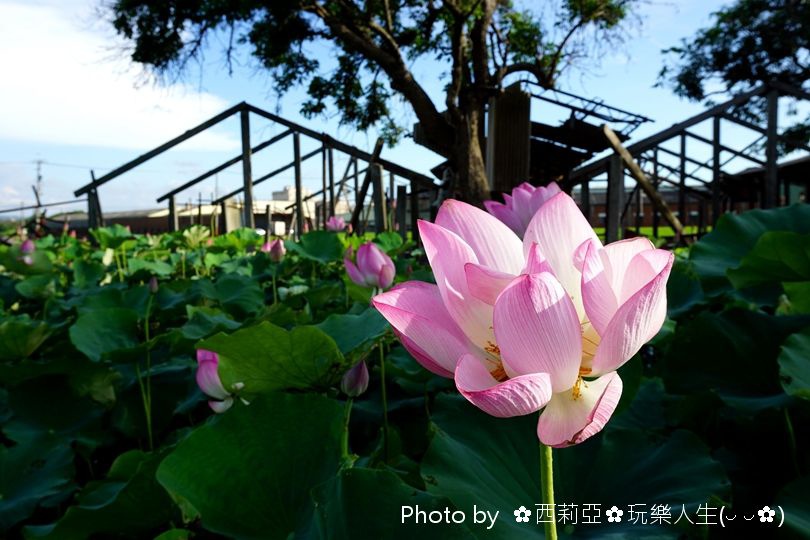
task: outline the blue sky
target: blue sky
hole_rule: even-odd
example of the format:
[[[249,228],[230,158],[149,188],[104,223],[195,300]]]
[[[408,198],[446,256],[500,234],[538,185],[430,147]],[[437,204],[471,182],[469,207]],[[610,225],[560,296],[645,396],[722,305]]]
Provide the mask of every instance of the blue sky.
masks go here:
[[[163,87],[144,82],[143,73],[120,53],[121,42],[96,14],[97,0],[0,0],[0,121],[0,209],[33,202],[31,188],[36,176],[35,160],[42,160],[44,202],[72,199],[72,191],[88,181],[91,167],[100,175],[240,101],[249,102],[364,149],[372,148],[376,133],[359,133],[339,125],[336,118],[303,119],[297,111],[305,95],[297,89],[278,101],[267,78],[245,56],[230,78],[215,50],[208,52],[200,70],[193,70],[184,81]],[[707,0],[683,0],[675,2],[649,2],[640,9],[641,26],[631,29],[625,48],[602,58],[601,65],[586,72],[573,71],[561,81],[561,87],[655,119],[638,130],[633,138],[651,134],[702,110],[701,106],[680,100],[665,89],[653,88],[662,60],[661,49],[673,45],[710,21],[709,15],[726,2]],[[117,179],[100,190],[103,210],[157,207],[155,197],[239,153],[238,121],[234,119],[142,166],[139,170]],[[425,173],[443,159],[405,139],[396,149],[385,149],[382,156]],[[181,202],[231,190],[241,183],[238,165],[180,196]],[[255,157],[254,172],[257,176],[288,162],[292,151],[286,146],[271,147]],[[427,63],[413,67],[417,77],[436,96],[441,87],[434,65]],[[270,192],[292,182],[291,172],[256,188],[256,198],[269,198]],[[281,131],[280,127],[256,120],[252,124],[252,138],[257,142]],[[320,162],[315,158],[304,170],[305,185],[315,189],[320,185]],[[406,106],[398,106],[397,113],[409,126],[415,119]],[[315,47],[312,54],[328,54],[327,50]],[[340,159],[335,168],[342,171]]]

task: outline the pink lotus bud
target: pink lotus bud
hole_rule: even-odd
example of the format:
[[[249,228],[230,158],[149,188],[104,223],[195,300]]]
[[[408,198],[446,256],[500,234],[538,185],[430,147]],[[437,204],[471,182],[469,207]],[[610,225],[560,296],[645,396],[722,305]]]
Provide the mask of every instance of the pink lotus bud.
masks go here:
[[[346,230],[347,234],[352,234],[353,232],[353,227],[351,223],[348,223],[346,227]]]
[[[69,235],[70,237],[75,239],[77,236],[76,231],[74,230],[70,230]]]
[[[32,255],[36,248],[34,242],[29,239],[25,239],[20,245],[20,251],[21,255],[19,259],[24,264],[29,266],[33,265],[34,261]]]
[[[365,361],[361,361],[345,373],[340,384],[341,391],[349,397],[357,397],[366,391],[369,381],[369,373]]]
[[[218,413],[224,412],[232,406],[233,402],[233,397],[223,386],[218,374],[218,365],[219,359],[217,353],[208,350],[198,349],[197,354],[198,367],[196,374],[196,381],[201,391],[212,399],[208,402],[211,409]]]
[[[350,256],[343,259],[348,275],[353,282],[364,287],[376,287],[384,290],[392,285],[396,270],[394,264],[390,257],[386,254],[373,242],[367,242],[359,247],[357,253],[356,264],[352,262]]]
[[[269,255],[270,259],[275,262],[280,262],[284,257],[286,253],[286,249],[283,240],[277,238],[270,242],[265,242],[262,247],[261,250]]]
[[[303,226],[303,233],[308,233],[310,230],[310,226],[308,221],[304,221]]]
[[[343,231],[346,227],[345,221],[342,217],[332,216],[326,221],[326,230],[333,232],[339,232]]]

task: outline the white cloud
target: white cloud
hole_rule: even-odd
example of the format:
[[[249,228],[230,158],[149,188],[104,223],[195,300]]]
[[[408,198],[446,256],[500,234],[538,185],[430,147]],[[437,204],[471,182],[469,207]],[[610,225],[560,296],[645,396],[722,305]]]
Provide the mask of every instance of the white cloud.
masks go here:
[[[187,85],[175,85],[170,88],[147,86],[135,87],[140,71],[123,59],[110,61],[110,32],[92,30],[82,23],[77,13],[92,7],[85,2],[83,6],[49,5],[0,1],[0,138],[48,143],[134,149],[152,148],[227,108],[230,104],[212,94],[198,91]],[[186,142],[182,148],[201,150],[226,150],[239,148],[235,135],[211,129]]]

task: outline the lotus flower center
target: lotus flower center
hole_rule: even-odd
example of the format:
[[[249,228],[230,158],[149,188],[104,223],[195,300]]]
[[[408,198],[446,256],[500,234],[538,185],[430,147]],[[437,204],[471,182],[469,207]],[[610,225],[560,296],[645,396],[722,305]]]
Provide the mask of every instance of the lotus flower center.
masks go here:
[[[577,380],[574,385],[572,391],[572,396],[574,400],[579,399],[581,395],[581,391],[583,384],[587,389],[587,384],[583,380],[582,376],[578,376]]]
[[[580,375],[589,375],[592,371],[592,364],[601,338],[588,320],[581,323],[582,335],[582,348],[581,365],[579,371]]]
[[[490,373],[497,382],[503,382],[509,378],[505,370],[501,359],[501,355],[499,347],[491,341],[488,341],[484,349],[488,355],[487,361],[493,366],[490,370]]]

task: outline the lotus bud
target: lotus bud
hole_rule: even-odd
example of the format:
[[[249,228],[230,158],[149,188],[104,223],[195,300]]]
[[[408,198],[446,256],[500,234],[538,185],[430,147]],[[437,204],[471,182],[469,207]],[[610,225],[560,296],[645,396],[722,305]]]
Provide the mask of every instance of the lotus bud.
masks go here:
[[[339,232],[343,231],[346,227],[345,221],[342,217],[332,216],[326,221],[326,230],[333,232]]]
[[[385,289],[391,286],[396,272],[394,264],[390,257],[386,254],[373,242],[367,242],[359,247],[357,252],[356,263],[352,262],[350,253],[343,259],[348,275],[353,282],[363,287],[373,287]]]
[[[274,262],[280,262],[284,257],[286,253],[286,250],[283,239],[276,239],[269,242],[265,242],[262,247],[261,250],[269,255],[270,259]]]
[[[345,373],[340,383],[341,391],[348,396],[353,398],[358,396],[365,392],[369,383],[369,373],[365,361],[361,361]]]

